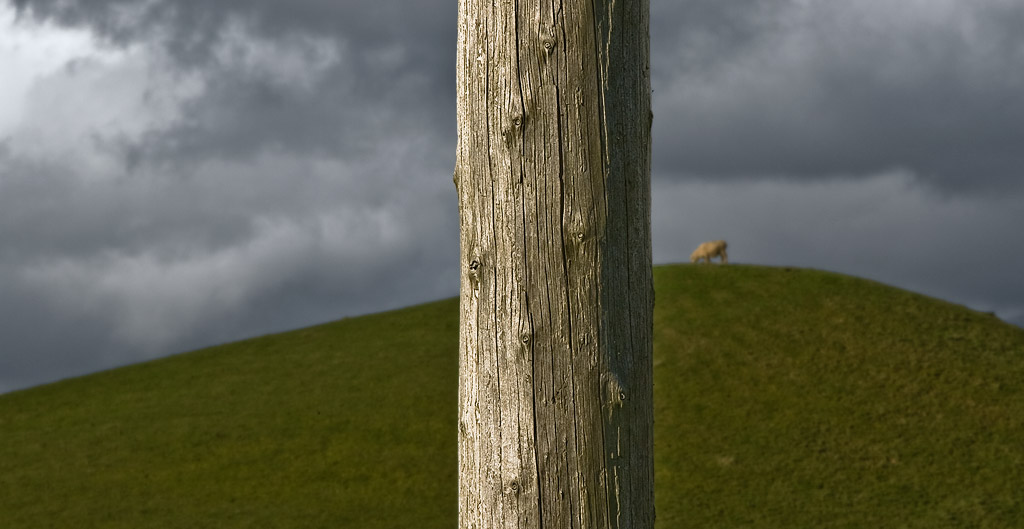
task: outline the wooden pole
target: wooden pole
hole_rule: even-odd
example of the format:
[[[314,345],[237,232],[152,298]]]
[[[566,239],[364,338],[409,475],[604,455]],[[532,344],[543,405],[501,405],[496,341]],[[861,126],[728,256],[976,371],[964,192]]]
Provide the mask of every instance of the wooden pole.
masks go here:
[[[461,297],[459,411],[459,518],[461,528],[654,528],[652,333],[653,303],[650,225],[650,151],[649,0],[460,0],[457,71],[459,140],[454,178],[459,197],[461,241]]]

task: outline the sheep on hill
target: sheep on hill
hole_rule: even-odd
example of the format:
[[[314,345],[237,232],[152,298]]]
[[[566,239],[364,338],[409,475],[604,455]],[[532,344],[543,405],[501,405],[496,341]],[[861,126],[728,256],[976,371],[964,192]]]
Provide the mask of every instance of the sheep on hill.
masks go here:
[[[691,263],[696,263],[704,259],[710,264],[713,257],[720,257],[722,264],[728,264],[728,257],[726,252],[727,244],[725,240],[715,240],[701,243],[695,251],[691,254],[690,259]]]

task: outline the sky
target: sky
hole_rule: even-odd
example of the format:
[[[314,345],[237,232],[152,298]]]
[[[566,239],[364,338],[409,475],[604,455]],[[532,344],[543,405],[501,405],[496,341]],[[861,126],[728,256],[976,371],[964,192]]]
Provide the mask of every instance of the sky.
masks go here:
[[[456,1],[447,0],[0,0],[0,393],[247,337],[458,295],[458,212],[454,186]],[[1024,3],[1017,0],[745,0],[651,0],[651,51],[654,122],[652,227],[655,263],[680,262],[703,240],[726,239],[733,262],[818,268],[856,275],[958,303],[1024,326],[1024,148]]]

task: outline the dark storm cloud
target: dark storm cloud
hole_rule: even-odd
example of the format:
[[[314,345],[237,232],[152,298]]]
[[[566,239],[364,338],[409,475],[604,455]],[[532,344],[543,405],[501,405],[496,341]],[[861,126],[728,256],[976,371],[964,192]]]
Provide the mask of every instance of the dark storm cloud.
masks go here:
[[[674,178],[748,177],[767,174],[793,178],[869,174],[892,169],[907,169],[937,188],[993,190],[1020,187],[1024,157],[1017,140],[1024,135],[1024,3],[995,0],[964,2],[836,2],[781,0],[750,2],[655,2],[651,38],[665,44],[654,51],[655,173]]]
[[[4,347],[0,354],[0,391],[244,337],[452,295],[456,292],[457,220],[450,174],[454,158],[454,98],[455,4],[429,2],[43,1],[15,1],[22,17],[92,31],[113,54],[106,58],[82,57],[37,82],[24,107],[25,121],[0,140],[0,313]]]
[[[394,153],[393,165],[374,163],[348,168],[277,159],[233,167],[209,166],[183,183],[175,174],[149,176],[175,185],[130,180],[68,184],[62,174],[48,174],[33,166],[25,166],[20,173],[6,172],[0,186],[0,333],[5,339],[0,361],[0,391],[212,344],[452,295],[456,290],[457,218],[447,199],[448,185],[435,186],[430,178],[408,178],[394,170],[430,157],[417,149]],[[405,192],[390,194],[370,186],[353,186],[351,180],[365,173]]]
[[[146,1],[130,0],[81,0],[73,2],[58,0],[13,0],[19,10],[44,19],[52,19],[64,25],[88,27],[102,34],[115,43],[125,44],[137,41],[158,39],[183,63],[204,63],[210,58],[210,51],[223,36],[220,31],[231,22],[242,22],[262,36],[274,39],[290,34],[315,35],[346,41],[361,49],[381,48],[400,43],[408,47],[412,55],[408,64],[424,71],[453,68],[456,3],[431,0],[379,0],[372,2],[340,2],[333,0],[294,0],[287,2],[272,0],[225,0],[214,2],[206,0]]]
[[[169,66],[184,75],[199,75],[205,88],[185,105],[179,120],[152,130],[144,137],[120,145],[130,166],[152,159],[180,163],[208,156],[247,156],[262,149],[277,148],[293,152],[367,153],[395,132],[378,126],[384,121],[393,129],[419,128],[438,137],[449,137],[454,129],[454,64],[456,4],[447,2],[394,0],[351,2],[303,0],[294,2],[185,0],[154,2],[130,0],[102,0],[71,2],[43,0],[15,0],[21,14],[96,31],[112,45],[125,47],[142,42],[157,47],[170,56]],[[272,61],[304,60],[303,65],[271,76],[247,62],[252,54],[270,55]],[[290,49],[290,57],[274,56],[281,47]],[[320,72],[307,66],[325,60]]]
[[[0,282],[0,295],[4,301],[0,305],[0,336],[4,337],[5,354],[0,354],[0,393],[70,374],[93,371],[114,365],[110,362],[106,362],[95,353],[113,347],[108,325],[95,325],[87,319],[75,315],[64,317],[60,314],[55,314],[39,302],[33,293],[11,282]],[[0,277],[8,278],[12,272],[0,264]]]

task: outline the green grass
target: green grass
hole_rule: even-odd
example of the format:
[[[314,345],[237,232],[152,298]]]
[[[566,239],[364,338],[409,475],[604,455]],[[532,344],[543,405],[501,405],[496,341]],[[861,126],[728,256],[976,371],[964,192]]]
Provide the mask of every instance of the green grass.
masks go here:
[[[203,350],[0,397],[0,529],[48,527],[208,528],[418,527],[420,519],[441,525],[457,515],[452,488],[457,476],[453,429],[457,384],[457,302],[450,300],[389,313],[367,316]]]
[[[659,528],[880,528],[1014,527],[1024,518],[1018,499],[1024,477],[1024,331],[986,314],[860,279],[811,270],[739,266],[682,266],[656,267],[657,303],[655,321],[656,491]],[[176,528],[456,527],[455,413],[457,381],[457,300],[447,300],[402,310],[361,317],[212,348],[0,396],[0,528]]]
[[[817,271],[746,267],[710,267],[656,268],[657,306],[655,323],[656,443],[656,492],[660,527],[799,527],[872,528],[1017,527],[1024,519],[1019,496],[1024,484],[1024,332],[989,315],[864,280]]]

